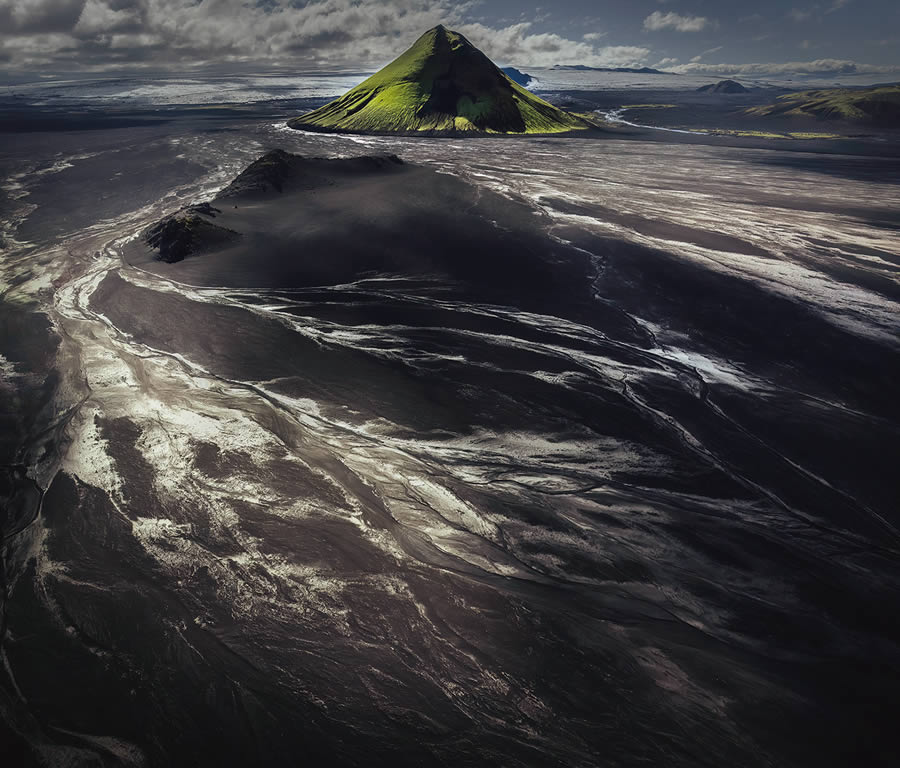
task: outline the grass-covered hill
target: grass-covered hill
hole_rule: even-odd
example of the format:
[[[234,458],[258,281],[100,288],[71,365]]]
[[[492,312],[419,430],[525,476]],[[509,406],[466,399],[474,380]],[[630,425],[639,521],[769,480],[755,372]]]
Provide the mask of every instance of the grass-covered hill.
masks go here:
[[[809,91],[789,94],[779,97],[775,103],[749,109],[746,114],[761,116],[814,117],[819,119],[838,120],[878,124],[887,127],[900,127],[900,86],[892,85],[860,89],[849,89],[843,88]]]
[[[288,125],[296,129],[365,133],[402,133],[444,135],[477,134],[547,134],[586,129],[591,126],[583,119],[547,103],[511,80],[462,35],[440,25],[423,34],[407,51],[377,73],[336,100],[314,111],[291,120]]]

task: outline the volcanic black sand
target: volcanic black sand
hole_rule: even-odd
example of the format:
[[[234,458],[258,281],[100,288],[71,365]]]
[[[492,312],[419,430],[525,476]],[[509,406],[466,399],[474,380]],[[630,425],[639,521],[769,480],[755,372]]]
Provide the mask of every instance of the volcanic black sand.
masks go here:
[[[17,765],[718,766],[892,766],[900,668],[900,540],[895,471],[900,459],[897,318],[896,160],[627,140],[434,141],[309,135],[236,119],[205,132],[189,122],[138,128],[140,136],[109,129],[60,136],[56,151],[20,179],[26,190],[4,263],[4,424],[20,438],[6,440],[0,741]]]

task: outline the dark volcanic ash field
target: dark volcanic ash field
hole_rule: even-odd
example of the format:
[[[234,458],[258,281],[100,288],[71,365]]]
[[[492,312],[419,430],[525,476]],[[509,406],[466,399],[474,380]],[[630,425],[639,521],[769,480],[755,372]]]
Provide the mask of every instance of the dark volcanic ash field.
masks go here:
[[[890,765],[900,686],[898,344],[900,166],[896,159],[625,139],[418,140],[307,135],[260,115],[207,118],[193,114],[170,122],[69,133],[11,134],[3,152],[2,445],[4,456],[1,742],[15,765],[717,766]],[[259,198],[215,201],[224,226],[258,232],[223,254],[198,254],[176,264],[156,263],[137,237],[147,226],[188,203],[212,199],[248,164],[273,147],[312,158],[397,154],[405,163],[322,166],[318,181]]]

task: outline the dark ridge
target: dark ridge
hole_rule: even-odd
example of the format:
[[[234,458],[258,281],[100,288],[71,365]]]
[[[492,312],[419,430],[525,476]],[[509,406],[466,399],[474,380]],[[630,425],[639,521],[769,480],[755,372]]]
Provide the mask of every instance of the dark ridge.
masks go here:
[[[308,158],[275,148],[252,163],[214,198],[214,202],[228,201],[238,208],[236,201],[279,195],[290,190],[313,189],[333,185],[338,177],[377,173],[391,170],[405,164],[399,157],[392,154],[331,159],[327,158]],[[144,231],[144,242],[157,252],[156,260],[168,263],[180,262],[189,256],[222,247],[242,237],[242,233],[212,222],[223,210],[205,202],[188,206],[164,218]]]
[[[294,184],[306,188],[311,188],[329,183],[324,172],[331,173],[336,170],[344,170],[354,172],[376,171],[403,164],[402,160],[394,154],[331,159],[321,158],[310,158],[289,153],[279,148],[268,152],[250,165],[216,196],[217,200],[283,193],[287,186]]]
[[[208,203],[201,203],[184,208],[153,225],[146,231],[144,239],[149,246],[158,251],[157,259],[167,263],[180,262],[188,256],[218,245],[222,245],[240,237],[239,233],[212,223],[209,219],[214,219],[222,210],[213,207]]]
[[[279,149],[275,149],[267,153],[252,163],[243,171],[223,190],[215,198],[219,200],[256,193],[283,192],[286,180],[292,175],[303,158]]]
[[[714,84],[705,85],[697,88],[697,92],[720,93],[730,94],[749,93],[748,89],[739,83],[731,79],[727,79]]]

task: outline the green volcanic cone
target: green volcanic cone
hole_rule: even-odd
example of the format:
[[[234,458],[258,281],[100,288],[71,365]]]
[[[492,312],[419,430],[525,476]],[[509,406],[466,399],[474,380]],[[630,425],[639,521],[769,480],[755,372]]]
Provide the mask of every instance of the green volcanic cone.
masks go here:
[[[554,107],[513,82],[463,36],[440,25],[425,33],[404,53],[377,73],[336,100],[314,111],[288,121],[291,128],[323,131],[369,133],[461,134],[470,133],[513,134],[544,134],[586,129],[591,126],[582,118]]]

